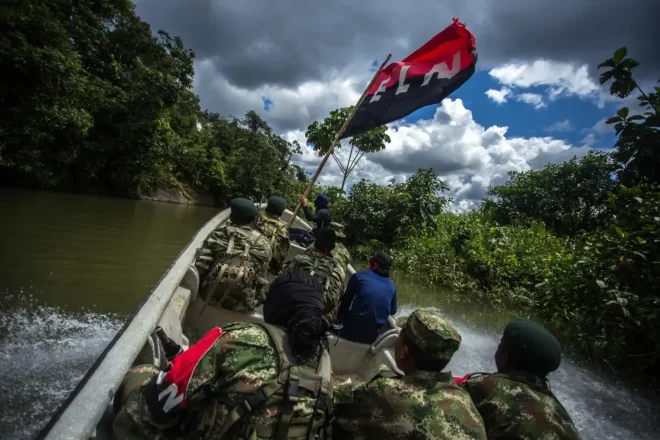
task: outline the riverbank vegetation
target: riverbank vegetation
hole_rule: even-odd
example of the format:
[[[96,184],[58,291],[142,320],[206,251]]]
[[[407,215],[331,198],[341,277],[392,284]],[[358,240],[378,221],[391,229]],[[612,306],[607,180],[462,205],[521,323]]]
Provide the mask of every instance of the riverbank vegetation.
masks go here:
[[[611,82],[612,96],[626,98],[635,91],[639,93],[637,110],[623,108],[607,121],[617,133],[618,140],[612,153],[594,152],[559,165],[551,164],[538,171],[512,172],[507,184],[489,189],[489,196],[476,211],[461,213],[447,212],[450,200],[441,193],[448,188],[431,170],[420,170],[406,182],[380,186],[364,181],[354,186],[347,198],[337,199],[333,207],[336,217],[346,225],[346,232],[356,254],[363,257],[380,248],[389,250],[395,258],[395,271],[401,275],[448,287],[463,294],[469,299],[514,304],[545,320],[571,347],[591,357],[657,380],[660,363],[660,176],[659,86],[649,93],[641,90],[631,75],[637,62],[626,58],[626,49],[620,49],[600,68],[607,69],[601,76],[601,83]]]

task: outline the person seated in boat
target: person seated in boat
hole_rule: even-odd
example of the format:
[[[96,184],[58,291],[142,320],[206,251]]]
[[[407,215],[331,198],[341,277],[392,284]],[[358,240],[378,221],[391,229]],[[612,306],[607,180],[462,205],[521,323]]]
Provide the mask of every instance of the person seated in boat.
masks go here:
[[[212,232],[204,243],[195,264],[200,276],[201,287],[200,292],[205,301],[218,307],[248,313],[264,301],[268,281],[267,277],[272,253],[269,239],[253,227],[258,214],[257,208],[249,199],[237,198],[230,202],[230,219]]]
[[[327,422],[333,395],[330,358],[325,337],[327,324],[322,318],[323,297],[320,285],[310,275],[300,272],[289,272],[275,279],[271,285],[264,307],[266,323],[235,323],[213,329],[195,344],[174,359],[164,372],[151,365],[138,366],[129,371],[115,396],[118,410],[112,426],[116,440],[161,439],[221,439],[230,440],[256,438],[310,439],[328,439]]]
[[[486,434],[482,420],[468,393],[453,381],[451,373],[442,371],[447,365],[460,344],[461,338],[458,332],[435,311],[427,309],[417,309],[408,318],[395,343],[394,354],[397,367],[404,372],[406,376],[400,376],[389,370],[382,370],[370,382],[337,386],[334,391],[334,405],[332,429],[333,438],[340,439],[463,439],[486,440]]]
[[[285,223],[281,221],[280,217],[286,208],[286,202],[284,198],[277,196],[271,196],[268,200],[266,209],[264,213],[259,215],[256,228],[268,239],[271,244],[272,257],[270,261],[270,274],[277,275],[281,272],[284,261],[288,253],[290,246],[290,240],[288,231]]]
[[[457,380],[470,395],[484,421],[489,440],[508,439],[537,439],[578,440],[579,436],[570,416],[550,390],[547,378],[548,374],[559,367],[561,360],[561,347],[555,337],[539,324],[527,319],[512,320],[506,327],[494,357],[498,372],[490,374],[476,373]]]
[[[300,197],[300,201],[306,220],[313,222],[313,228],[311,232],[301,228],[290,228],[290,237],[292,241],[295,241],[306,247],[312,244],[314,240],[317,231],[322,229],[329,228],[332,221],[331,215],[329,209],[329,198],[324,194],[318,194],[314,200],[315,212],[313,214],[307,205],[308,201],[304,195]]]
[[[285,265],[285,271],[290,270],[300,270],[310,274],[320,282],[323,287],[324,295],[324,316],[327,321],[332,324],[336,322],[338,305],[344,288],[345,273],[342,267],[332,258],[331,253],[335,246],[336,239],[336,235],[334,231],[330,229],[322,229],[316,233],[316,238],[313,248],[307,250],[303,253],[298,255]]]
[[[356,342],[371,344],[376,340],[382,327],[386,324],[389,316],[397,313],[397,299],[396,288],[393,281],[389,277],[392,261],[391,256],[383,252],[379,252],[369,260],[369,269],[354,273],[350,279],[340,303],[338,315],[342,327],[339,333],[340,337]]]
[[[342,267],[345,272],[351,258],[350,253],[346,247],[344,243],[346,236],[344,232],[344,225],[336,222],[330,222],[330,229],[334,230],[337,237],[335,247],[331,253],[331,255]]]

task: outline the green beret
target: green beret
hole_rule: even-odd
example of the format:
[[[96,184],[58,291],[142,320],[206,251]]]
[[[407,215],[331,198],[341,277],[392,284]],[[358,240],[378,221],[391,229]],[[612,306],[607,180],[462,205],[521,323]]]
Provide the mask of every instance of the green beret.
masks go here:
[[[455,328],[450,324],[436,311],[429,309],[416,309],[408,318],[404,327],[406,337],[430,358],[440,361],[449,361],[460,345],[461,337]]]
[[[230,204],[231,214],[234,217],[244,219],[255,218],[258,214],[258,210],[254,203],[247,199],[241,198],[236,198],[231,200]]]
[[[506,326],[501,342],[501,347],[508,355],[513,368],[539,375],[545,376],[559,367],[561,360],[561,347],[556,338],[543,327],[536,322],[526,319],[515,319]]]
[[[344,225],[341,224],[336,222],[331,222],[329,226],[330,228],[331,229],[335,231],[337,237],[342,238],[346,238],[346,236],[344,232]]]
[[[280,217],[286,208],[286,201],[284,198],[277,196],[271,196],[268,200],[266,210],[267,213],[275,215]]]
[[[149,364],[145,364],[143,365],[139,365],[129,370],[120,384],[114,398],[113,405],[113,410],[115,414],[125,405],[131,393],[140,387],[148,383],[152,377],[159,373],[160,371],[156,366]]]

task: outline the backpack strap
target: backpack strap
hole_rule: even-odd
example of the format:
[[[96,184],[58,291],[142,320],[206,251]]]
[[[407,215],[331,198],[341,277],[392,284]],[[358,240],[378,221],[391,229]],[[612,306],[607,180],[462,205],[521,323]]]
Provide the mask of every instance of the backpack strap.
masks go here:
[[[204,300],[204,304],[200,313],[203,313],[206,307],[209,303],[216,289],[223,277],[228,266],[227,262],[220,267],[219,272],[213,280],[208,286],[204,294],[205,296]],[[219,301],[219,307],[224,300],[226,296],[226,291],[222,296]]]
[[[279,380],[286,392],[285,398],[280,409],[281,414],[277,430],[274,437],[277,440],[286,440],[290,434],[301,436],[303,428],[308,439],[313,439],[320,426],[327,408],[328,395],[331,389],[330,384],[332,372],[330,356],[327,350],[323,349],[316,373],[311,373],[307,370],[296,365],[288,343],[288,337],[283,330],[265,323],[260,323],[268,332],[277,350],[280,361],[280,375]],[[298,401],[298,392],[301,387],[315,394],[317,398],[310,422],[307,427],[291,427],[294,406]]]
[[[234,245],[236,230],[236,228],[232,226],[228,226],[227,229],[229,237],[229,240],[226,251],[226,255],[227,257],[231,257]]]

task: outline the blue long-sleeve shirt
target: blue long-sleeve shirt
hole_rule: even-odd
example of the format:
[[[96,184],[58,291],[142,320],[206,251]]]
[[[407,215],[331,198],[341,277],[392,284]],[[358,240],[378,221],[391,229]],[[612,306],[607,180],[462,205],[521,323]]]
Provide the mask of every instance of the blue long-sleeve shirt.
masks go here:
[[[388,316],[397,313],[397,303],[396,288],[392,280],[388,277],[382,276],[371,270],[364,270],[353,275],[350,279],[339,307],[339,318],[343,326],[339,333],[341,337],[357,342],[370,343],[377,339],[381,327],[387,322]]]

